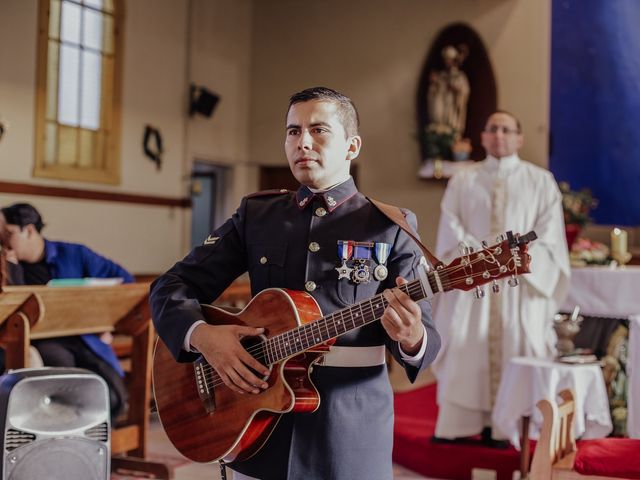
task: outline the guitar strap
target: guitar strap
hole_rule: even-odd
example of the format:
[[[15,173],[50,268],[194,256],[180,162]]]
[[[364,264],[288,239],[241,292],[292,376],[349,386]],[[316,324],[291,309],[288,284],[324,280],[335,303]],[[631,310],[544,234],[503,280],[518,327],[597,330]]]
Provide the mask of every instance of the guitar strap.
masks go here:
[[[368,197],[366,198],[388,218],[406,232],[417,244],[433,267],[439,266],[442,262],[433,255],[425,245],[419,240],[418,235],[409,224],[403,211],[398,207],[381,202]]]

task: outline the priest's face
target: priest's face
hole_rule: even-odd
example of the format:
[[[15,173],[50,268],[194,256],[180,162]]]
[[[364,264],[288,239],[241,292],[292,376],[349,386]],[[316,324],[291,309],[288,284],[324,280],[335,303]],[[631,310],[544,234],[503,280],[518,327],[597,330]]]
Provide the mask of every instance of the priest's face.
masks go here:
[[[482,145],[488,154],[499,159],[505,157],[512,155],[518,151],[523,143],[523,136],[519,130],[517,122],[515,118],[509,114],[501,112],[492,114],[487,121],[486,125],[481,137]]]
[[[349,178],[349,171],[351,160],[355,159],[359,153],[361,141],[358,135],[348,136],[340,118],[337,105],[333,102],[322,100],[312,100],[293,104],[287,114],[286,129],[285,151],[291,171],[295,177],[301,184],[318,189],[326,189]]]

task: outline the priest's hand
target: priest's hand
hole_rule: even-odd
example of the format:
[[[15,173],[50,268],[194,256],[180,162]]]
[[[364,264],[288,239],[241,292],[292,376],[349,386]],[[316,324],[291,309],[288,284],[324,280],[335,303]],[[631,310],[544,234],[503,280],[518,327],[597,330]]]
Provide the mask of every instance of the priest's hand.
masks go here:
[[[190,340],[191,345],[200,352],[219,375],[225,385],[239,394],[250,393],[256,394],[268,387],[267,383],[256,375],[253,371],[266,376],[271,372],[246,351],[240,341],[244,336],[256,336],[264,333],[264,328],[258,328],[234,325],[211,325],[203,323],[197,326],[192,333]]]
[[[416,355],[419,351],[423,341],[424,329],[422,325],[421,318],[422,312],[420,306],[405,293],[398,288],[384,290],[383,295],[389,304],[385,310],[381,318],[381,322],[384,328],[391,339],[398,341],[403,352],[410,356]],[[406,284],[407,280],[399,276],[396,280],[396,285],[400,286]]]

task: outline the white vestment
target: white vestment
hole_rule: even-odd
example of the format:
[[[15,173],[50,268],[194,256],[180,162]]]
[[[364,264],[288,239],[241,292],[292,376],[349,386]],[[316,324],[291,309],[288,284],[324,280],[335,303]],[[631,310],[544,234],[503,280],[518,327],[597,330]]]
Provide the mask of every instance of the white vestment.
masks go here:
[[[531,273],[519,277],[520,285],[516,288],[508,287],[506,279],[498,280],[501,292],[496,296],[487,284],[485,297],[477,300],[472,292],[450,291],[437,297],[434,303],[434,318],[442,340],[442,348],[432,367],[437,378],[440,413],[436,427],[436,436],[450,438],[477,434],[486,425],[492,409],[490,382],[489,322],[490,302],[494,301],[501,319],[501,336],[498,341],[502,351],[498,357],[503,369],[511,357],[521,356],[549,357],[553,353],[555,341],[552,320],[567,292],[570,272],[560,193],[553,174],[514,155],[500,160],[490,157],[458,173],[451,178],[441,204],[441,213],[436,250],[436,255],[446,264],[461,254],[457,247],[461,241],[477,249],[483,239],[494,245],[496,239],[491,237],[491,228],[495,223],[496,183],[501,184],[500,203],[501,227],[523,235],[533,229],[539,237],[528,246],[531,257]],[[500,438],[500,432],[496,432],[495,438]]]

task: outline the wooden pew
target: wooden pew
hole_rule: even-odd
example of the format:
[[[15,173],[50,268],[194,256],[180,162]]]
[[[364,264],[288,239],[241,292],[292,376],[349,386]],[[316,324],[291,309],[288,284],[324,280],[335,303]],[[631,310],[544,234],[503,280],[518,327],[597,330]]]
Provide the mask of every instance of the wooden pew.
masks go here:
[[[0,347],[5,348],[5,365],[28,365],[29,352],[29,329],[41,319],[43,308],[40,297],[30,292],[17,292],[9,294],[0,293]]]
[[[30,340],[94,333],[110,332],[132,338],[131,366],[126,379],[129,397],[129,407],[124,418],[113,422],[111,435],[112,471],[145,472],[157,478],[169,479],[172,474],[164,464],[145,461],[149,416],[151,372],[151,359],[154,335],[148,302],[149,284],[144,283],[110,286],[55,287],[37,286],[6,286],[0,294],[0,316],[5,304],[7,313],[23,299],[23,311],[35,310],[34,297],[40,309],[38,318],[17,312],[9,315],[8,320],[0,326],[0,344],[6,348],[6,368],[21,368],[26,365]]]

